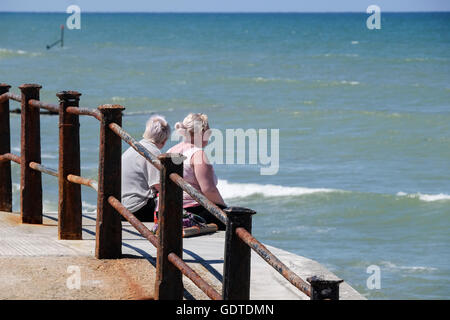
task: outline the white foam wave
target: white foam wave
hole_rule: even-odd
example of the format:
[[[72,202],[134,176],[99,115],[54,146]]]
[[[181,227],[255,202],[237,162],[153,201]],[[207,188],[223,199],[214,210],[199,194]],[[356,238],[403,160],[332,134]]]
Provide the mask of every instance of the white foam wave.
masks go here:
[[[15,50],[4,48],[0,48],[0,57],[5,56],[5,57],[10,56],[24,56],[22,55],[36,56],[40,55],[40,53],[32,52],[31,53],[24,50]]]
[[[381,265],[389,269],[397,270],[401,270],[409,272],[428,272],[435,271],[438,269],[433,267],[419,266],[399,266],[391,262],[387,261],[383,261],[382,263],[381,261]]]
[[[126,101],[126,98],[124,97],[117,96],[113,96],[111,99],[115,102],[121,102]]]
[[[26,51],[22,50],[13,50],[4,48],[0,48],[0,54],[10,54],[12,55],[17,54],[22,55],[27,53]]]
[[[55,202],[48,200],[44,200],[42,204],[43,206],[43,212],[48,213],[57,213],[58,211],[58,206],[57,202]]]
[[[250,81],[259,82],[281,82],[292,83],[296,83],[300,81],[298,80],[286,78],[269,78],[259,77],[255,77],[250,79],[252,80]]]
[[[254,195],[261,195],[265,197],[299,196],[308,195],[318,193],[325,193],[340,192],[338,193],[352,192],[338,189],[322,188],[292,187],[269,184],[243,183],[235,183],[220,179],[217,186],[224,199],[237,198],[242,198]],[[421,193],[409,194],[402,192],[398,192],[395,196],[417,199],[427,202],[450,200],[450,195],[442,193],[438,194],[423,194]]]
[[[50,154],[44,153],[42,153],[41,156],[42,159],[57,159],[58,157],[58,156]]]
[[[408,194],[404,192],[398,192],[396,195],[398,196],[411,198],[416,199],[427,202],[441,201],[450,200],[450,195],[442,193],[438,194],[424,194],[420,193]]]
[[[92,213],[96,212],[97,208],[97,205],[95,205],[88,203],[84,201],[82,201],[82,210],[83,212]]]
[[[58,155],[47,153],[41,153],[41,158],[44,159],[58,159]],[[19,146],[15,146],[11,147],[11,149],[13,152],[17,152],[20,156],[21,148]]]
[[[356,85],[357,85],[361,84],[357,81],[348,81],[344,80],[339,83],[343,84]]]
[[[360,82],[358,81],[340,80],[342,81],[332,81],[330,82],[319,80],[314,81],[321,87],[330,87],[345,85],[355,86],[360,85]]]
[[[283,186],[270,184],[261,185],[263,184],[245,183],[232,183],[225,180],[219,180],[217,187],[224,199],[236,198],[240,198],[258,194],[267,197],[294,196],[299,196],[317,193],[340,192],[340,190],[321,188],[290,187]]]

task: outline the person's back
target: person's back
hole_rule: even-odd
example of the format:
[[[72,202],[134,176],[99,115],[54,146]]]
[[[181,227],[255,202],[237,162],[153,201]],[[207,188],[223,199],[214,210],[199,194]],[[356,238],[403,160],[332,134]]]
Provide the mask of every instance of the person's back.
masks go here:
[[[174,126],[180,134],[184,136],[184,141],[176,145],[169,149],[168,153],[182,153],[186,158],[183,163],[183,178],[211,201],[221,208],[225,208],[226,206],[217,188],[217,179],[213,167],[209,162],[203,149],[208,143],[209,126],[207,116],[203,114],[198,114],[190,113],[183,121],[183,123],[179,122]],[[183,191],[183,208],[187,211],[198,215],[202,217],[209,223],[213,223],[217,224],[220,230],[224,230],[225,226],[222,222],[197,203],[189,194]]]
[[[153,221],[153,214],[155,207],[155,193],[159,188],[159,171],[148,161],[130,146],[122,155],[122,198],[121,203],[138,218],[142,221]],[[170,127],[166,121],[162,116],[154,115],[147,122],[143,138],[140,142],[146,149],[156,157],[161,153],[160,150],[164,145],[170,135]]]
[[[159,171],[141,155],[130,146],[122,155],[122,203],[126,208],[132,212],[135,212],[142,208],[146,204],[148,199],[156,197],[155,196],[152,186],[159,183]],[[157,156],[162,152],[151,142],[143,138],[140,142],[148,151]]]
[[[201,191],[201,187],[195,175],[194,168],[192,164],[192,158],[195,153],[202,150],[202,148],[196,147],[194,146],[186,148],[180,148],[180,145],[176,145],[170,149],[166,152],[171,153],[180,153],[187,158],[183,161],[183,179],[190,184],[197,190]],[[198,205],[197,201],[193,199],[190,195],[183,191],[183,208],[193,207]],[[215,184],[217,184],[217,178],[214,173],[215,180]]]

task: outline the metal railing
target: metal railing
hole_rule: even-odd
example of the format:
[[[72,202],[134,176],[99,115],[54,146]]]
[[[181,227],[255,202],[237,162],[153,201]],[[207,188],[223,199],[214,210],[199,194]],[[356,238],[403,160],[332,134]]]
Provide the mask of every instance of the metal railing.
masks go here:
[[[64,240],[82,240],[81,185],[89,186],[97,192],[97,211],[95,256],[100,259],[120,258],[122,254],[122,232],[121,215],[145,238],[157,249],[155,299],[183,299],[182,274],[187,277],[210,298],[216,300],[248,300],[250,296],[250,272],[251,250],[255,252],[294,286],[312,299],[339,299],[339,284],[344,280],[325,280],[315,277],[304,280],[292,271],[251,234],[252,216],[255,212],[247,208],[231,207],[222,210],[191,185],[183,179],[183,156],[179,154],[163,154],[156,157],[131,136],[121,127],[123,107],[119,105],[103,105],[95,109],[79,108],[79,102],[81,94],[75,91],[63,91],[56,94],[59,99],[59,106],[39,101],[40,84],[25,84],[20,86],[21,96],[9,93],[10,85],[0,83],[0,210],[12,212],[11,160],[21,165],[20,210],[22,223],[42,224],[42,186],[41,173],[49,174],[58,178],[59,190],[58,213],[58,238]],[[221,295],[182,260],[182,194],[183,190],[226,225],[222,290]],[[122,139],[160,171],[159,225],[157,236],[141,222],[120,202],[121,194],[121,147]],[[100,121],[98,181],[80,176],[80,148],[79,115],[90,115]],[[48,168],[41,164],[40,136],[40,108],[59,114],[59,159],[58,170]],[[21,155],[15,155],[10,152],[9,100],[21,102]]]

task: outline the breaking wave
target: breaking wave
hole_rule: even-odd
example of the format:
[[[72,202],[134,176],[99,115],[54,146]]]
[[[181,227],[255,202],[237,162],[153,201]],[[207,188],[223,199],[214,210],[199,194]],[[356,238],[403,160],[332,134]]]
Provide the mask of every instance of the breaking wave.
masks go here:
[[[224,199],[246,197],[254,195],[261,195],[265,197],[297,196],[305,195],[310,194],[319,193],[342,192],[341,190],[321,188],[290,187],[270,184],[239,183],[232,183],[225,180],[219,180],[217,187]]]
[[[396,196],[405,197],[416,199],[427,202],[441,201],[446,200],[450,200],[450,195],[442,193],[438,194],[425,194],[419,193],[409,194],[402,192],[398,192]]]
[[[19,50],[21,49],[16,50],[4,48],[0,48],[0,58],[4,58],[20,56],[36,56],[40,55],[40,53],[32,52],[28,52],[24,50]]]

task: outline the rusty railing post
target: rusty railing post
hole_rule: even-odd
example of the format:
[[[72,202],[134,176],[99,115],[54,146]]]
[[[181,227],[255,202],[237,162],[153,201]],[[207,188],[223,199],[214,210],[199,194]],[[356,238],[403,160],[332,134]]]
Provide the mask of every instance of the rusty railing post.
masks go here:
[[[41,172],[33,170],[29,166],[30,162],[34,162],[41,163],[40,126],[40,109],[31,107],[27,102],[31,99],[39,100],[39,91],[42,87],[36,84],[24,84],[19,87],[21,91],[21,170],[20,193],[20,203],[22,223],[38,224],[42,224],[42,183]]]
[[[185,157],[179,154],[162,154],[157,158],[161,161],[160,180],[159,207],[158,225],[159,245],[157,255],[157,265],[155,287],[155,299],[160,300],[183,300],[183,292],[182,273],[168,259],[169,253],[175,253],[178,257],[182,258],[182,250],[183,246],[182,241],[182,193],[182,189],[177,186],[169,177],[171,173],[176,173],[182,177],[183,173],[183,160]]]
[[[119,105],[103,105],[98,108],[102,115],[100,123],[99,169],[98,180],[97,214],[96,233],[96,257],[99,259],[111,259],[120,258],[122,253],[122,227],[120,215],[108,202],[108,197],[113,196],[119,200],[121,197],[121,160],[122,140],[108,127],[110,123],[114,122],[120,126],[122,125],[122,112],[125,108]]]
[[[12,212],[12,193],[11,170],[11,165],[10,161],[0,161],[0,211]],[[9,99],[6,99],[2,102],[0,102],[0,154],[10,153],[10,126],[9,103]],[[0,87],[0,95],[9,92],[10,86],[1,82]]]
[[[238,237],[236,230],[239,226],[251,233],[252,221],[252,216],[256,212],[247,208],[235,207],[229,207],[222,210],[228,215],[225,238],[224,263],[222,294],[223,300],[249,300],[250,296],[250,274],[251,248]]]
[[[81,94],[75,91],[63,91],[56,94],[59,99],[59,154],[58,177],[59,188],[58,219],[58,238],[62,240],[82,240],[81,185],[69,182],[66,177],[70,174],[80,176],[80,148],[79,125],[79,116],[66,112],[67,107],[79,107],[79,98]]]
[[[345,280],[324,280],[314,276],[306,279],[311,285],[311,297],[310,295],[311,300],[339,300],[339,284]]]

